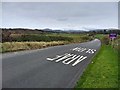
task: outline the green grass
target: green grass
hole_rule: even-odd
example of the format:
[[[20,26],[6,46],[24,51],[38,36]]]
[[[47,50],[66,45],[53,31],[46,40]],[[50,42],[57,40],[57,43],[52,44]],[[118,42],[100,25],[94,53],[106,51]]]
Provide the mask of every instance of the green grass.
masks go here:
[[[105,36],[108,34],[97,34],[96,33],[95,38],[101,39],[100,40]]]
[[[118,41],[118,68],[119,66],[118,70],[120,70],[120,38]],[[119,86],[120,89],[120,71],[118,74]]]
[[[85,41],[89,40],[87,41],[91,40],[91,37],[89,37],[85,34],[73,34],[59,33],[60,34],[56,33],[47,33],[43,34],[24,34],[26,35],[12,34],[11,36],[11,40],[10,41],[22,42],[25,41],[42,41],[46,42],[57,41],[61,41],[76,42],[81,42]]]
[[[70,41],[73,39],[71,37],[61,36],[59,36],[55,35],[57,36],[50,35],[38,34],[27,34],[29,35],[25,35],[15,38],[16,37],[12,37],[12,41],[19,41],[17,42],[26,41],[43,41],[47,42],[54,41]]]
[[[78,82],[78,83],[75,88],[118,88],[118,62],[117,51],[112,48],[110,47],[112,46],[107,45],[109,46],[105,45],[102,45],[102,46],[99,52],[93,59],[91,64],[89,64],[88,68],[86,70],[83,74]]]

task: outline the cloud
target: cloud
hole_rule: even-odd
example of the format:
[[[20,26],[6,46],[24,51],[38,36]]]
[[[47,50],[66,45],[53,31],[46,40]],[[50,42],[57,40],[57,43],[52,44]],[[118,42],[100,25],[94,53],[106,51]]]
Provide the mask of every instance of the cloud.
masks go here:
[[[69,19],[67,18],[61,18],[57,19],[57,21],[67,21]]]
[[[75,3],[65,2],[27,2],[4,2],[2,5],[2,22],[3,20],[2,26],[5,27],[20,27],[39,28],[43,28],[47,27],[54,28],[78,28],[90,26],[93,26],[93,28],[97,27],[102,28],[117,27],[118,13],[117,15],[118,10],[117,6],[117,2],[79,2]]]

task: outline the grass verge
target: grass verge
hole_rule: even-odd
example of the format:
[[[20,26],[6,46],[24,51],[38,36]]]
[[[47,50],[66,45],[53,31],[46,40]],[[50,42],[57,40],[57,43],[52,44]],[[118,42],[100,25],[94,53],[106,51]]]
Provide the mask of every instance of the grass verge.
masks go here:
[[[50,42],[8,42],[0,43],[1,48],[0,52],[4,52],[2,53],[7,52],[11,52],[15,51],[26,50],[37,49],[44,48],[50,46],[63,45],[67,43],[68,42],[62,41],[54,41]]]
[[[102,46],[98,54],[94,57],[92,61],[89,65],[85,72],[83,74],[78,82],[79,83],[75,86],[76,90],[78,88],[118,88],[118,58],[117,53],[118,55],[117,51],[112,48],[110,47],[112,46],[106,45],[102,45]]]
[[[119,70],[120,71],[120,38],[118,41],[118,72]],[[120,72],[118,74],[119,85],[118,83],[119,86],[119,90],[120,88]]]

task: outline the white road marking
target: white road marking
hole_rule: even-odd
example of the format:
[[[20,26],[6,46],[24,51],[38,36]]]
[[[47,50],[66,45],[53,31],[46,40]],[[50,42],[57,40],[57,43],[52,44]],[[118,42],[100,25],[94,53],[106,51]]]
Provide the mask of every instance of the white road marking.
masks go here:
[[[89,49],[80,47],[76,47],[74,48],[69,50],[80,52],[84,52],[85,50],[85,53],[93,54],[97,51],[95,49],[91,49],[87,48]]]
[[[68,54],[66,53],[63,55],[56,55],[56,57],[54,58],[47,58],[47,60],[52,61],[61,57],[65,55],[66,55]]]
[[[58,62],[62,61],[62,63],[67,65],[73,62],[74,62],[72,65],[73,66],[77,65],[79,63],[88,57],[86,56],[82,56],[68,53],[66,53],[62,55],[56,55],[56,57],[54,58],[47,58],[48,61],[53,61]],[[75,61],[75,60],[76,60],[77,61]]]
[[[82,61],[88,57],[86,56],[87,57],[82,56],[73,64],[71,65],[74,66],[81,62]]]
[[[75,66],[79,63],[87,58],[87,56],[83,56],[69,53],[66,53],[62,55],[56,55],[56,57],[54,58],[47,58],[48,61],[55,61],[57,63],[61,61],[63,64],[67,65],[73,63],[71,62],[75,62],[71,65],[74,66]],[[80,52],[84,52],[88,54],[93,54],[97,51],[95,49],[91,49],[87,48],[89,49],[80,47],[76,47],[72,49],[69,50]]]
[[[87,49],[89,50],[85,52],[88,53],[92,54],[97,50],[93,49]]]
[[[59,59],[54,62],[58,62],[66,58],[73,56],[73,54],[68,54]]]
[[[65,64],[69,64],[81,56],[79,54],[78,56],[76,55],[72,56],[74,57],[68,58],[61,63]],[[76,57],[75,58],[75,56],[76,56]],[[71,60],[70,61],[70,59],[71,59]],[[68,62],[67,63],[67,61],[68,61]]]
[[[86,50],[86,48],[83,48],[79,47],[81,48],[76,47],[76,48],[71,49],[74,51],[82,52]]]

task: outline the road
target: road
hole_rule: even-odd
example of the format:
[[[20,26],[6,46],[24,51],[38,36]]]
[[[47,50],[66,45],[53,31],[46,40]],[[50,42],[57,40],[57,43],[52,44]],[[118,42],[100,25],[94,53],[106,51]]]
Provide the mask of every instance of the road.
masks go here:
[[[2,59],[2,77],[2,84],[3,88],[73,88],[87,66],[90,62],[93,56],[97,53],[100,48],[101,44],[100,40],[96,39],[95,40],[88,42],[83,43],[73,44],[58,46],[50,47],[43,49],[36,50],[30,51],[26,51],[13,53],[3,54]]]

